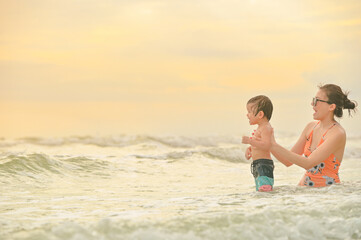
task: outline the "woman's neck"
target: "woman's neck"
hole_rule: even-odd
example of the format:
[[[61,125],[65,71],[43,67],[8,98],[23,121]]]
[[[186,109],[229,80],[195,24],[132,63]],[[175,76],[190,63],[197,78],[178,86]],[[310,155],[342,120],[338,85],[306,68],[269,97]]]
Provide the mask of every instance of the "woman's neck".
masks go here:
[[[330,118],[327,118],[320,120],[320,127],[323,129],[329,128],[330,127],[337,122],[335,120],[333,117],[328,117]]]

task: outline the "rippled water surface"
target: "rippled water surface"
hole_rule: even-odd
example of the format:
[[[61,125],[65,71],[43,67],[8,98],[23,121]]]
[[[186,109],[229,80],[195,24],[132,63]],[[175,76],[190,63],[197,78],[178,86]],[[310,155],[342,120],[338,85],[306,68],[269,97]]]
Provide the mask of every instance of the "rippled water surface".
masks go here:
[[[250,163],[244,159],[245,146],[241,145],[239,137],[191,137],[118,136],[101,138],[91,137],[73,137],[57,139],[28,138],[12,140],[6,139],[0,140],[0,239],[318,239],[361,239],[361,182],[359,178],[361,170],[361,139],[356,137],[348,139],[345,156],[340,169],[341,184],[319,189],[296,186],[304,171],[294,166],[287,168],[275,161],[275,187],[272,193],[255,193],[254,179],[250,172]],[[295,137],[284,137],[279,141],[286,146],[296,141]]]

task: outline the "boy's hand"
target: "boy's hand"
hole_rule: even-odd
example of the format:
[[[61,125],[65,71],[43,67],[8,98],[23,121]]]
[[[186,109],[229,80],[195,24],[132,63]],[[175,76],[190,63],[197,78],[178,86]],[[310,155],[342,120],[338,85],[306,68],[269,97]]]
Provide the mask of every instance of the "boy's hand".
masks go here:
[[[251,147],[248,147],[246,150],[245,155],[245,157],[248,161],[252,156],[252,152]]]

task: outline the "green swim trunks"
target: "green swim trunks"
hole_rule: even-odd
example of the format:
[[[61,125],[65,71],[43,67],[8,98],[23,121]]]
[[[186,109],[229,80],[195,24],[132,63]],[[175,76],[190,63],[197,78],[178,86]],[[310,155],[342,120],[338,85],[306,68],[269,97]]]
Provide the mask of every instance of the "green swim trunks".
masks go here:
[[[257,159],[252,162],[251,167],[251,171],[255,179],[256,187],[257,192],[261,186],[266,185],[270,185],[273,189],[274,181],[273,171],[274,169],[274,164],[272,160],[268,159]]]

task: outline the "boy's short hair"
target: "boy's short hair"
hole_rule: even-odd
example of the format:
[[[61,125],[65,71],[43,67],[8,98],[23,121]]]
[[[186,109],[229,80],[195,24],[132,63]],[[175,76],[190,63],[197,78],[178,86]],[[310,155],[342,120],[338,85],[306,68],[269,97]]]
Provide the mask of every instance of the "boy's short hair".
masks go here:
[[[250,104],[254,104],[253,109],[252,109],[255,113],[256,116],[260,111],[263,111],[264,115],[268,120],[268,122],[271,118],[273,110],[273,105],[270,99],[266,96],[262,95],[258,95],[250,99],[247,103],[247,105]]]

